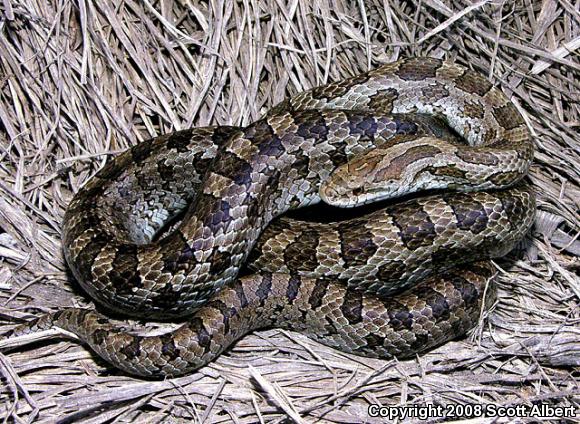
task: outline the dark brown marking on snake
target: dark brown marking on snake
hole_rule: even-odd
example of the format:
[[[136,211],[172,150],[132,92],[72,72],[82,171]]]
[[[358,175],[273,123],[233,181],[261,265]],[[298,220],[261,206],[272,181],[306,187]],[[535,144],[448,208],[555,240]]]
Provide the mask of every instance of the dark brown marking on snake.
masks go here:
[[[474,273],[478,275],[481,275],[483,278],[488,279],[492,277],[495,273],[493,269],[489,266],[485,266],[480,263],[481,262],[477,262],[469,264],[469,270]]]
[[[98,178],[105,180],[113,181],[119,178],[126,170],[124,166],[120,166],[120,164],[113,161],[107,163],[97,174]],[[90,190],[94,190],[100,193],[104,190],[104,186],[92,186]],[[123,158],[125,162],[128,162],[131,157],[128,153],[123,153],[120,162]]]
[[[361,85],[365,83],[368,79],[368,75],[364,73],[349,78],[342,81],[333,83],[329,85],[326,85],[313,88],[310,93],[313,99],[321,100],[339,97],[347,93],[348,90],[357,85]]]
[[[337,167],[345,163],[347,159],[348,155],[347,156],[346,149],[347,145],[344,143],[334,143],[333,145],[334,149],[328,152],[327,152],[334,166]]]
[[[414,135],[418,133],[419,132],[419,128],[417,124],[413,122],[408,121],[395,118],[396,130],[396,134],[401,135]]]
[[[429,166],[424,168],[424,172],[428,172],[433,175],[440,176],[445,176],[460,179],[466,179],[467,171],[458,168],[456,164],[449,164],[451,165],[439,166]]]
[[[396,73],[401,79],[409,81],[419,81],[436,77],[437,70],[441,67],[441,61],[436,59],[428,58],[421,58],[421,60],[410,60],[402,63]]]
[[[399,93],[395,88],[390,87],[379,91],[370,98],[369,105],[369,109],[379,111],[386,114],[390,114],[393,109],[393,105],[394,101],[398,99]]]
[[[444,196],[445,199],[452,208],[457,221],[458,228],[478,234],[485,230],[488,225],[489,218],[483,205],[477,202],[467,195],[458,195],[456,196]]]
[[[263,213],[264,205],[259,201],[261,200],[251,196],[247,196],[244,203],[247,205],[247,215],[250,216],[255,216],[262,215]]]
[[[231,253],[227,251],[223,251],[216,248],[212,253],[208,261],[210,264],[209,274],[214,275],[218,275],[227,270],[231,266],[232,260]]]
[[[162,273],[173,273],[178,271],[187,269],[197,262],[194,254],[196,250],[199,250],[200,246],[203,242],[203,240],[196,240],[191,247],[180,231],[176,231],[168,237],[172,237],[172,242],[167,249],[172,248],[167,253],[162,255],[163,261]]]
[[[346,268],[357,267],[366,264],[369,258],[371,258],[376,252],[378,248],[376,244],[373,241],[373,233],[369,230],[363,232],[357,231],[348,223],[343,224],[339,224],[337,228],[339,235],[342,255]]]
[[[204,350],[204,354],[210,351],[211,345],[211,336],[205,327],[203,320],[199,317],[195,316],[189,320],[188,325],[189,329],[197,336],[197,342]]]
[[[236,316],[238,312],[235,307],[228,305],[219,299],[212,299],[204,305],[204,308],[210,308],[218,310],[223,317],[224,333],[228,334],[230,327],[229,329],[230,320],[235,314]]]
[[[503,185],[516,180],[521,174],[518,172],[513,171],[511,172],[503,172],[499,171],[499,172],[493,174],[488,177],[488,180],[492,182],[497,185]]]
[[[87,264],[86,266],[80,267],[77,268],[77,272],[80,274],[77,278],[80,276],[79,281],[91,281],[93,277],[92,272],[93,265],[95,260],[98,255],[105,247],[110,246],[111,238],[106,232],[101,232],[92,237],[91,242],[89,243],[80,251],[75,259],[76,262]]]
[[[424,300],[430,309],[434,319],[437,322],[448,319],[450,314],[450,307],[445,296],[429,287],[425,286],[421,286],[419,290],[417,296]]]
[[[298,112],[294,118],[295,123],[297,126],[296,134],[305,139],[313,139],[318,141],[327,139],[329,130],[323,115],[320,111],[313,110],[304,111]]]
[[[498,165],[499,161],[498,157],[494,153],[481,150],[477,151],[469,147],[464,147],[466,148],[456,150],[456,155],[462,160],[469,163],[475,164],[479,164],[491,166]]]
[[[422,88],[422,95],[431,102],[435,102],[445,98],[449,96],[449,91],[443,84],[436,84],[430,85]]]
[[[134,176],[136,179],[136,185],[139,187],[151,187],[155,185],[154,181],[149,173],[145,172],[136,172]],[[125,187],[124,190],[119,192],[119,195],[131,196],[131,187]]]
[[[201,152],[197,152],[192,160],[192,164],[194,165],[195,169],[199,174],[202,177],[210,167],[214,159],[210,157],[204,157],[206,152],[202,151]]]
[[[243,285],[240,279],[235,279],[233,283],[232,283],[227,287],[231,287],[234,291],[240,303],[240,308],[243,308],[247,306],[249,302],[248,302],[244,289]]]
[[[386,282],[391,281],[397,281],[401,279],[405,273],[407,269],[405,262],[402,261],[392,260],[378,267],[376,276],[380,280]]]
[[[176,289],[171,283],[167,283],[158,290],[159,296],[154,297],[150,300],[152,304],[159,308],[169,308],[182,298],[182,293],[180,289]]]
[[[161,343],[161,353],[167,361],[171,362],[179,358],[181,354],[172,337],[171,333],[167,333],[159,336],[159,339]]]
[[[453,246],[444,246],[431,253],[431,258],[430,265],[434,273],[441,271],[445,271],[455,264],[465,262],[467,256],[473,254],[473,248],[469,248],[467,247],[462,250],[458,249]]]
[[[219,299],[212,299],[205,304],[202,308],[210,308],[218,310],[223,317],[225,322],[226,321],[236,314],[236,308],[228,305]]]
[[[260,303],[262,306],[268,298],[270,294],[272,285],[272,275],[266,272],[261,279],[260,283],[255,291],[255,293],[260,301]]]
[[[132,337],[130,342],[126,345],[121,348],[120,352],[130,359],[135,358],[139,356],[141,352],[140,345],[140,339],[137,337]]]
[[[152,144],[155,139],[151,138],[141,142],[132,147],[130,150],[133,161],[139,163],[143,161],[150,156],[154,150],[150,148]]]
[[[236,184],[248,187],[251,185],[252,179],[251,172],[252,174],[253,169],[250,163],[239,157],[233,153],[224,151],[220,156],[218,161],[214,161],[215,166],[212,171],[222,176],[233,180]]]
[[[357,136],[372,140],[377,132],[377,121],[374,117],[358,113],[347,112],[348,120],[347,118],[348,127],[350,135]]]
[[[107,338],[109,336],[110,332],[104,329],[98,329],[96,330],[95,330],[91,337],[92,337],[93,342],[97,345],[102,345]]]
[[[525,211],[526,207],[520,198],[515,197],[510,195],[509,192],[501,191],[497,191],[496,195],[500,200],[502,204],[504,212],[507,216],[511,226],[515,225],[520,216],[523,216]]]
[[[289,302],[291,303],[297,298],[302,282],[300,278],[296,275],[292,274],[291,275],[288,282],[286,293],[286,296]]]
[[[321,306],[324,298],[326,294],[327,289],[330,283],[327,279],[320,278],[315,281],[315,284],[313,289],[308,300],[308,302],[313,310],[314,310]]]
[[[308,175],[310,167],[310,158],[301,150],[294,154],[294,164],[293,168],[297,170],[296,171],[298,175]]]
[[[497,135],[497,131],[495,128],[491,127],[483,134],[483,139],[482,137],[483,144],[489,145],[487,144],[489,144],[496,139]]]
[[[502,137],[495,140],[493,142],[493,148],[502,149],[509,149],[513,147],[513,142],[508,138]],[[519,153],[524,150],[526,149],[520,149],[522,150],[518,150]]]
[[[475,93],[479,96],[483,96],[492,89],[493,85],[487,80],[479,74],[471,70],[467,69],[462,75],[455,79],[455,83],[456,87],[466,92],[471,94]]]
[[[464,302],[467,307],[477,304],[479,300],[479,293],[475,286],[462,276],[455,274],[449,280],[456,290],[460,292]]]
[[[253,145],[258,145],[263,142],[268,141],[275,135],[271,126],[268,122],[267,118],[263,118],[259,120],[252,123],[248,126],[241,129],[242,135],[243,133],[243,138],[251,141]]]
[[[425,331],[417,330],[413,335],[415,339],[410,344],[411,349],[416,350],[414,351],[420,352],[424,350],[429,340],[429,336],[427,331],[423,330]]]
[[[421,159],[428,158],[442,152],[437,147],[425,145],[410,147],[405,153],[391,160],[390,164],[381,169],[377,174],[376,179],[379,180],[384,180],[395,179],[399,177],[409,165]]]
[[[484,117],[485,111],[484,107],[481,104],[473,102],[466,102],[463,109],[464,109],[464,113],[467,117],[481,119]]]
[[[264,193],[264,198],[272,198],[277,197],[276,194],[278,192],[282,176],[281,172],[276,169],[269,169],[264,173],[269,174],[266,183],[266,187]]]
[[[304,271],[314,271],[319,264],[317,260],[317,250],[320,240],[320,236],[315,230],[306,230],[301,233],[298,240],[288,245],[284,252],[284,259],[290,272],[293,273]]]
[[[236,134],[237,134],[241,131],[240,127],[228,126],[217,126],[212,130],[210,137],[212,141],[215,145],[220,146],[230,139]]]
[[[113,241],[113,235],[106,231],[95,231],[91,233],[91,241],[85,245],[78,255],[77,261],[89,261],[90,266],[82,267],[81,272],[85,277],[90,278],[90,270],[96,256],[105,246]],[[97,213],[95,197],[87,199],[86,210],[80,212],[82,219],[78,224],[70,229],[66,235],[66,241],[70,242],[78,239],[89,228],[101,228],[101,220]]]
[[[286,151],[279,136],[275,134],[271,126],[267,125],[268,133],[260,137],[266,137],[258,145],[258,150],[260,155],[265,156],[277,158],[281,157]]]
[[[515,106],[511,103],[507,103],[503,106],[494,108],[492,112],[496,120],[500,126],[508,130],[516,128],[524,124],[523,118]]]
[[[413,320],[414,318],[412,314],[406,306],[400,303],[393,301],[389,301],[387,304],[387,310],[389,317],[389,323],[392,327],[394,331],[400,331],[405,329],[410,330],[413,326]]]
[[[162,185],[166,191],[171,192],[171,184],[175,179],[175,175],[178,170],[174,165],[168,165],[163,161],[158,162],[156,167],[157,171],[162,182]],[[130,187],[125,189],[130,190]]]
[[[368,334],[364,337],[366,344],[367,348],[372,349],[379,347],[383,347],[385,343],[385,337],[383,337],[373,333]]]
[[[343,302],[340,308],[341,311],[350,324],[354,324],[358,323],[362,321],[362,309],[363,295],[361,291],[355,290],[347,290],[344,296]]]
[[[168,137],[166,143],[168,149],[173,149],[180,153],[186,152],[190,149],[190,145],[192,141],[192,137],[191,130],[186,130],[180,131],[170,134]]]
[[[126,244],[117,250],[114,258],[112,262],[111,278],[111,282],[118,292],[129,293],[135,288],[142,287],[143,285],[142,277],[140,276],[138,266],[139,262],[137,256],[137,246],[133,244]]]
[[[230,214],[230,205],[228,201],[222,200],[211,202],[211,211],[205,215],[204,221],[204,225],[210,228],[213,232],[218,231],[221,227],[225,231],[230,223],[232,222],[233,218]]]
[[[400,230],[399,235],[404,244],[411,250],[415,250],[422,246],[431,246],[437,234],[436,233],[434,225],[428,213],[421,209],[420,210],[406,211],[393,216],[393,222]]]

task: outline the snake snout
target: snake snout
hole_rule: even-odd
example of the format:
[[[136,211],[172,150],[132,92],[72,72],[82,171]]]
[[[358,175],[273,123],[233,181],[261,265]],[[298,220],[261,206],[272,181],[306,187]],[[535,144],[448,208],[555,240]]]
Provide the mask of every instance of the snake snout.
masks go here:
[[[344,170],[339,168],[325,181],[320,185],[319,194],[322,200],[329,205],[341,207],[353,207],[361,203],[357,199],[365,195],[366,189],[359,179],[354,177],[347,172],[343,172]]]

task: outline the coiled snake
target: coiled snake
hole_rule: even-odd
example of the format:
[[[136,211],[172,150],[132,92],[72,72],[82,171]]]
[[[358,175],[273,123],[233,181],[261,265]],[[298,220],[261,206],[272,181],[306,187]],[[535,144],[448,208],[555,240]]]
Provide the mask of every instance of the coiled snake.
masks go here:
[[[534,197],[522,180],[533,157],[533,141],[517,108],[494,86],[477,73],[458,65],[424,57],[393,62],[361,75],[306,91],[276,106],[261,119],[244,128],[210,127],[177,132],[141,143],[112,160],[76,194],[66,213],[63,226],[63,244],[66,258],[78,282],[95,300],[111,309],[139,317],[170,318],[188,316],[186,325],[162,336],[138,336],[125,331],[94,311],[69,308],[17,327],[10,336],[57,326],[77,334],[106,360],[128,372],[141,375],[175,375],[188,372],[212,360],[236,339],[258,327],[277,326],[303,331],[310,337],[348,352],[375,357],[408,357],[465,333],[477,322],[481,308],[492,299],[493,290],[484,298],[484,288],[495,272],[489,262],[474,262],[506,254],[531,226],[535,210]],[[365,216],[328,224],[279,218],[267,225],[283,212],[321,201],[347,207],[432,189],[446,189],[440,193],[388,205]],[[159,237],[167,222],[187,209],[180,225]],[[237,277],[245,261],[254,272]],[[456,134],[467,142],[458,144]]]

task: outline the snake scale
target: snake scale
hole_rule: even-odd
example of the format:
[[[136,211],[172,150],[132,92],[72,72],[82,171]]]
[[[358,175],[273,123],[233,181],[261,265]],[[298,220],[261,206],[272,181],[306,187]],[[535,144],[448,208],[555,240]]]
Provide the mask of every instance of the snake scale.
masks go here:
[[[146,376],[179,375],[205,365],[248,331],[273,325],[300,331],[321,342],[355,354],[383,358],[412,356],[465,333],[476,324],[481,310],[493,300],[493,287],[485,289],[496,273],[487,259],[505,255],[530,228],[536,211],[533,193],[523,180],[533,157],[533,142],[521,114],[505,95],[479,74],[459,65],[431,58],[413,58],[390,63],[360,75],[303,92],[273,107],[264,117],[246,127],[204,127],[177,132],[139,143],[107,164],[73,198],[63,220],[64,254],[77,280],[94,299],[111,310],[139,317],[164,319],[187,316],[187,322],[176,330],[156,337],[131,334],[95,311],[70,308],[24,323],[7,335],[14,336],[55,326],[75,333],[103,358],[129,373]],[[335,222],[304,222],[279,215],[323,200],[332,205],[351,207],[426,190],[434,191],[383,205],[368,214]],[[180,214],[180,224],[167,224]]]

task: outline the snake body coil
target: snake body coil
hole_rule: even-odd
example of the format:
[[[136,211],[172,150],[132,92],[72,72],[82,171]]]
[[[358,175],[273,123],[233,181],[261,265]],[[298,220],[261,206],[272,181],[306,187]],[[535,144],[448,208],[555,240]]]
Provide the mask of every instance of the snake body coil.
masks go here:
[[[263,118],[245,128],[223,127],[191,129],[143,142],[111,161],[77,193],[66,213],[63,228],[64,253],[78,282],[98,301],[112,309],[135,316],[166,318],[189,315],[188,324],[163,336],[140,336],[129,334],[91,310],[68,309],[36,320],[14,330],[13,335],[55,326],[75,332],[101,356],[125,371],[141,375],[177,375],[204,365],[246,332],[268,325],[297,329],[320,341],[346,351],[376,357],[409,356],[461,335],[476,323],[483,303],[489,303],[494,290],[483,291],[495,272],[488,262],[467,263],[506,254],[531,226],[535,208],[533,194],[522,181],[533,157],[533,144],[521,115],[507,98],[480,75],[457,65],[425,57],[394,62],[353,78],[308,90],[278,105]],[[305,223],[283,218],[268,224],[283,212],[321,201],[348,207],[427,189],[447,189],[451,191],[390,205],[367,216],[331,224]],[[159,233],[169,219],[187,210],[179,227],[159,238]],[[237,278],[239,270],[247,260],[256,273]],[[457,134],[468,144],[456,143]],[[451,130],[439,125],[440,118]]]

